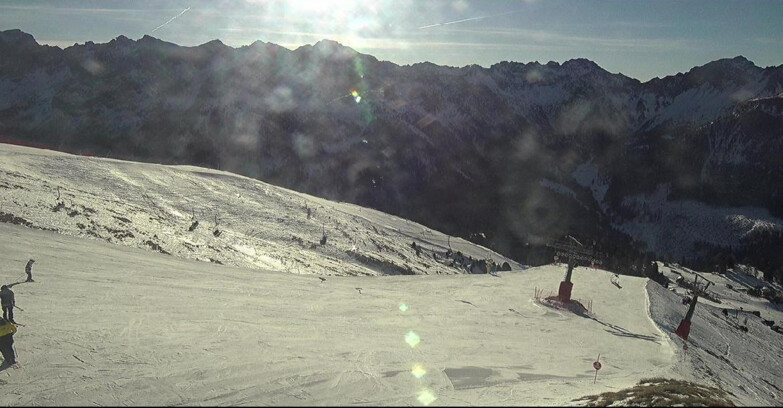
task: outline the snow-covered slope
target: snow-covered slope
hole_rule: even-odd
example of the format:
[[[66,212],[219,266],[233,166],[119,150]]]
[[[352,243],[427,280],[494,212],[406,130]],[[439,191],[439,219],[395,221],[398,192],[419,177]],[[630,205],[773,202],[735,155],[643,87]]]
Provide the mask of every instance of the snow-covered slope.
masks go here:
[[[624,389],[650,377],[676,378],[724,388],[738,405],[775,405],[781,397],[780,365],[783,337],[749,317],[748,333],[734,333],[734,326],[706,300],[698,306],[687,353],[672,332],[685,312],[674,283],[670,292],[644,278],[622,276],[617,287],[610,282],[610,272],[580,267],[575,269],[573,296],[591,309],[586,316],[551,308],[536,301],[537,293],[553,294],[566,271],[563,264],[488,274],[435,274],[412,276],[341,276],[383,273],[327,250],[355,244],[338,231],[343,229],[382,245],[359,250],[367,257],[378,257],[391,263],[418,258],[408,245],[413,238],[424,248],[442,246],[443,235],[407,221],[375,211],[314,198],[224,172],[80,157],[1,144],[0,277],[16,292],[16,320],[23,324],[14,338],[20,366],[0,371],[0,405],[575,405],[582,396]],[[783,319],[768,302],[743,295],[710,275],[717,284],[712,291],[726,305],[761,311],[763,319]],[[320,222],[332,219],[328,244],[284,249],[288,234],[320,238]],[[194,231],[189,231],[189,210],[199,214],[220,210],[217,238],[207,213]],[[474,257],[486,256],[485,249],[451,238],[452,247]],[[300,271],[267,260],[277,257],[307,261],[313,267]],[[36,259],[32,283],[22,282],[24,266],[28,258]],[[737,289],[758,282],[748,275],[729,275]],[[690,278],[691,270],[661,267],[673,280],[678,272]],[[594,384],[593,363],[599,355],[602,367]],[[145,240],[152,240],[172,256],[150,249]],[[64,206],[55,212],[57,187]],[[221,264],[198,261],[221,255]],[[246,234],[250,223],[263,235]],[[308,221],[303,204],[315,211]]]
[[[771,304],[767,299],[748,295],[747,290],[758,286],[772,286],[779,292],[783,289],[778,285],[772,285],[737,269],[724,275],[710,274],[698,274],[714,283],[708,287],[709,298],[700,297],[694,315],[686,350],[682,349],[686,344],[677,336],[672,337],[679,348],[678,354],[681,360],[674,370],[686,378],[698,378],[731,392],[738,405],[779,405],[783,394],[783,347],[783,330],[775,331],[763,324],[764,320],[771,321],[779,328],[783,323],[783,306]],[[680,301],[689,295],[687,290],[674,282],[681,276],[685,282],[692,283],[697,275],[692,271],[674,264],[667,267],[659,263],[661,272],[672,280],[669,291],[651,282],[647,285],[651,301],[651,316],[663,330],[670,333],[676,330],[688,307]],[[728,311],[727,315],[722,314],[724,309]]]
[[[606,272],[577,268],[575,296],[592,299],[593,319],[537,305],[533,300],[536,287],[555,290],[564,273],[563,265],[489,275],[329,277],[323,283],[318,277],[215,265],[119,245],[0,223],[0,254],[5,282],[12,283],[28,257],[35,257],[34,282],[13,285],[19,307],[16,320],[25,324],[14,337],[21,367],[0,372],[0,405],[240,405],[336,405],[357,404],[392,405],[464,405],[564,405],[580,395],[630,386],[645,376],[669,376],[676,359],[671,343],[648,319],[643,278],[623,278],[621,291],[610,284]],[[592,363],[600,354],[604,365],[594,386]]]
[[[235,266],[262,268],[304,274],[332,275],[439,274],[466,273],[465,268],[456,267],[444,256],[449,247],[475,259],[492,258],[497,265],[507,262],[518,270],[522,265],[487,249],[409,221],[355,205],[325,200],[226,172],[188,166],[167,166],[79,156],[39,149],[0,144],[0,210],[9,220],[18,217],[17,223],[29,223],[33,227],[81,237],[96,238],[119,244],[154,250],[180,257]],[[413,241],[423,249],[419,255],[410,245]],[[323,246],[320,242],[325,232],[327,239]]]
[[[634,215],[614,225],[619,229],[627,233],[637,241],[646,243],[649,251],[666,256],[670,256],[677,260],[693,256],[693,247],[699,242],[721,247],[736,249],[740,247],[743,240],[750,235],[762,231],[783,232],[783,219],[771,215],[768,210],[758,207],[720,207],[712,206],[693,200],[673,200],[669,198],[670,189],[666,186],[660,185],[653,194],[630,196],[623,200],[622,207]]]

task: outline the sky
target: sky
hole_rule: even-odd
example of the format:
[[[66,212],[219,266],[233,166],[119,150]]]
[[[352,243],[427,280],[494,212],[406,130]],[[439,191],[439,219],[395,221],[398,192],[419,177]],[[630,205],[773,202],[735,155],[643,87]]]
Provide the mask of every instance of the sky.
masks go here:
[[[216,0],[83,0],[42,1],[38,0],[0,0],[0,30],[18,28],[34,36],[39,43],[64,47],[88,41],[103,43],[122,35],[135,40],[147,35],[185,46],[193,46],[217,39],[234,48],[258,41],[274,43],[292,49],[324,39],[335,40],[360,52],[402,65],[428,61],[436,64],[460,67],[472,64],[488,67],[501,61],[532,62],[562,62],[576,58],[589,58],[605,69],[644,81],[678,73],[714,60],[742,55],[762,67],[783,65],[783,1],[775,0],[399,0]]]

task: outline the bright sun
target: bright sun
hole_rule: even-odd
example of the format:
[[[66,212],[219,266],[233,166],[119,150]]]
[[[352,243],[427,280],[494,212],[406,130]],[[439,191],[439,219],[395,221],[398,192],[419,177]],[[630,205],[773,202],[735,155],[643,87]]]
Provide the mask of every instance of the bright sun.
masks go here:
[[[259,15],[263,15],[270,23],[264,28],[279,37],[271,40],[285,46],[295,48],[305,44],[311,44],[323,39],[327,39],[337,41],[344,45],[355,48],[376,46],[380,43],[377,37],[384,36],[389,27],[390,15],[394,13],[394,9],[390,7],[392,0],[293,0],[289,1],[277,0],[252,0],[258,7]],[[381,45],[385,45],[384,40],[380,40]],[[393,43],[396,48],[400,43]]]
[[[302,0],[298,1],[287,2],[290,11],[299,15],[311,15],[325,17],[329,16],[336,17],[348,17],[355,16],[368,10],[372,9],[371,2],[366,2],[359,0]]]

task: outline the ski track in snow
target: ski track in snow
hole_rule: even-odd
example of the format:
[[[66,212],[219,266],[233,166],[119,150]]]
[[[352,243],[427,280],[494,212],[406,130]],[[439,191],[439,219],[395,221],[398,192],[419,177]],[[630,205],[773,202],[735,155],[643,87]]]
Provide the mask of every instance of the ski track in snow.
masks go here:
[[[595,317],[605,324],[626,329],[626,333],[613,332],[594,320],[528,303],[535,287],[556,288],[566,267],[549,266],[499,274],[500,278],[483,275],[364,277],[330,277],[323,283],[311,276],[215,265],[118,245],[0,223],[2,264],[24,266],[25,258],[34,254],[36,283],[13,286],[24,312],[17,315],[26,325],[16,336],[16,347],[25,370],[0,372],[6,382],[0,404],[130,405],[347,404],[418,405],[421,393],[432,392],[437,404],[454,405],[542,404],[563,405],[584,394],[630,386],[655,368],[672,365],[671,357],[660,353],[661,344],[626,335],[648,336],[657,330],[645,317],[644,278],[628,278],[622,289],[638,295],[610,299],[594,298]],[[601,273],[577,267],[575,294],[616,292]],[[592,385],[592,362],[600,352],[605,363],[597,385]],[[417,333],[421,342],[414,348],[405,343],[406,332]],[[427,371],[419,380],[411,372],[417,364]]]
[[[666,267],[659,263],[659,269],[671,279],[670,290],[666,290],[654,283],[648,284],[648,291],[653,299],[650,314],[659,327],[678,345],[681,364],[674,367],[677,376],[689,380],[720,387],[732,393],[735,403],[742,405],[756,405],[775,406],[783,395],[783,382],[780,376],[783,366],[779,357],[783,357],[783,337],[761,323],[761,319],[774,320],[778,325],[783,319],[783,313],[766,300],[758,298],[742,301],[744,294],[728,287],[728,285],[737,286],[739,280],[761,285],[761,280],[732,273],[725,275],[704,274],[714,283],[708,290],[722,302],[716,303],[701,297],[695,311],[688,342],[689,348],[683,355],[683,340],[673,334],[687,310],[687,305],[681,305],[683,289],[673,282],[679,274],[691,283],[695,276],[691,270],[679,267]],[[741,307],[747,312],[742,314],[736,323],[732,317],[727,318],[721,313],[722,308],[734,309]],[[741,332],[737,327],[747,317],[748,333]],[[753,310],[761,312],[761,318],[751,314]],[[673,305],[668,309],[661,306],[666,304]]]
[[[336,203],[213,170],[85,158],[0,144],[0,210],[30,220],[36,229],[0,222],[0,273],[7,284],[20,281],[27,259],[35,258],[34,282],[13,285],[20,311],[15,346],[23,368],[0,371],[0,405],[427,405],[570,405],[581,396],[626,388],[653,376],[682,378],[724,386],[743,405],[773,405],[781,398],[780,359],[782,337],[751,317],[749,334],[737,334],[720,315],[720,306],[698,305],[687,355],[678,350],[682,342],[672,334],[684,313],[679,295],[645,279],[624,276],[620,290],[599,270],[577,267],[573,276],[575,298],[592,302],[593,313],[588,318],[537,304],[532,298],[536,288],[554,293],[565,272],[564,264],[529,268],[513,263],[514,271],[492,275],[347,276],[365,269],[343,251],[364,239],[361,253],[391,262],[419,260],[409,245],[413,237],[425,248],[454,250],[481,259],[492,252],[412,222],[346,203]],[[729,289],[716,277],[718,295],[733,307],[743,305],[779,322],[783,312]],[[315,242],[329,221],[329,245],[315,249],[292,242],[292,235]],[[592,363],[600,353],[603,365],[595,385]],[[157,252],[142,242],[152,239],[172,256]],[[54,211],[58,185],[65,208]],[[200,224],[195,231],[187,232],[194,212]],[[304,204],[314,211],[309,221],[304,213]],[[218,255],[226,266],[208,261]],[[209,217],[220,208],[217,224]],[[733,279],[757,282],[754,278],[737,276]],[[672,269],[660,266],[673,280]],[[296,265],[311,264],[303,273]]]

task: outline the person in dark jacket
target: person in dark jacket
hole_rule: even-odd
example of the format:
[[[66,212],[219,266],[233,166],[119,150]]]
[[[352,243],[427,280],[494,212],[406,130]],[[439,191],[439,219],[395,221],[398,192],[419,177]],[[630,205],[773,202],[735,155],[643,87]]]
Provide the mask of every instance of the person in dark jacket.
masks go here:
[[[34,282],[32,278],[32,268],[33,264],[35,261],[34,259],[30,259],[26,265],[25,269],[26,275],[27,273],[27,278],[26,282]]]
[[[5,319],[0,319],[0,352],[2,355],[4,360],[0,367],[7,367],[16,364],[16,360],[13,345],[13,336],[17,330],[14,324]]]
[[[13,313],[13,309],[15,305],[14,293],[7,285],[3,285],[0,288],[0,305],[2,306],[3,314],[3,318],[13,323],[14,322]]]

